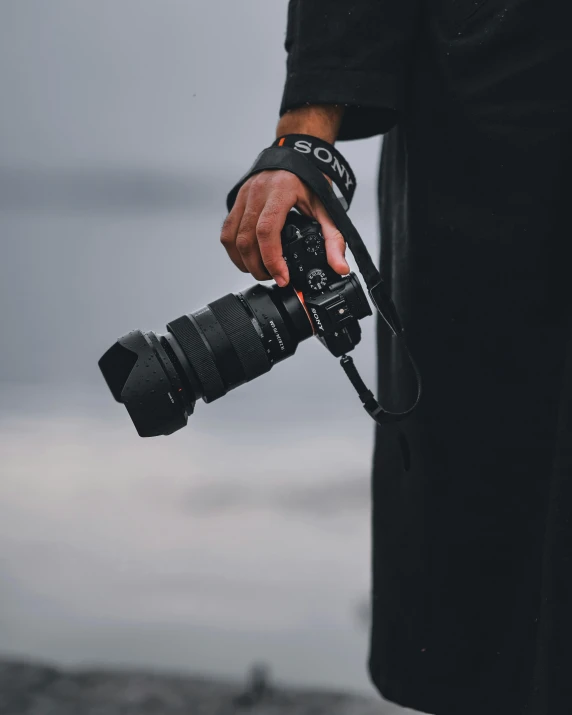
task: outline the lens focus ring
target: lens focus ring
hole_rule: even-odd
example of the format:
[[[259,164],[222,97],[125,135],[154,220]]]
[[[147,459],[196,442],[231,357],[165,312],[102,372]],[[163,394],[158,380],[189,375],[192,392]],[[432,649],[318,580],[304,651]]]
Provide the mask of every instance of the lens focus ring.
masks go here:
[[[260,338],[239,299],[233,294],[229,294],[208,305],[222,327],[235,350],[243,367],[247,381],[253,379],[270,370],[271,365]]]
[[[188,316],[184,315],[168,324],[167,328],[175,337],[195,371],[203,387],[205,402],[210,402],[226,394],[226,389],[210,352],[203,340],[198,330]]]

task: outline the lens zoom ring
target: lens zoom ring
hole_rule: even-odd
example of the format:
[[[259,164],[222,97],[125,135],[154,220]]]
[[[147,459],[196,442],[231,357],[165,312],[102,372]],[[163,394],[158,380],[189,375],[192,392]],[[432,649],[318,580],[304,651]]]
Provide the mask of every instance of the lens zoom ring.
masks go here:
[[[205,401],[209,402],[226,394],[226,389],[213,359],[198,330],[188,316],[184,315],[168,324],[167,328],[175,337],[196,373],[203,388]]]
[[[229,294],[208,305],[223,328],[235,350],[243,367],[247,380],[251,380],[270,370],[271,366],[260,337],[253,325],[239,299],[233,294]]]

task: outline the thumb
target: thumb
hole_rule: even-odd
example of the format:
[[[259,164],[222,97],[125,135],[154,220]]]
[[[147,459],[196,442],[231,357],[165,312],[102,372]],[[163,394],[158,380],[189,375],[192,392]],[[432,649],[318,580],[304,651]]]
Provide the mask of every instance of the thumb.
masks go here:
[[[321,226],[325,242],[326,252],[328,263],[338,274],[344,275],[350,272],[350,268],[345,259],[346,243],[341,233],[332,221],[325,209],[321,205],[315,209],[315,216]]]

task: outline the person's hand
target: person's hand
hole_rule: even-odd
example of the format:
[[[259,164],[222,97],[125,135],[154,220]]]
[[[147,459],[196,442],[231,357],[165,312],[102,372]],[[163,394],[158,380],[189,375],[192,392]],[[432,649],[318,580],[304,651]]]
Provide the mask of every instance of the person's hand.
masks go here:
[[[282,170],[267,170],[250,177],[240,189],[233,207],[223,225],[220,240],[234,264],[243,272],[249,272],[259,281],[273,278],[279,286],[284,287],[289,281],[288,269],[282,254],[281,233],[289,211],[295,206],[302,214],[313,217],[320,223],[325,241],[327,259],[330,266],[341,275],[349,273],[350,269],[344,257],[346,245],[342,235],[333,223],[317,196],[296,176],[290,172]]]

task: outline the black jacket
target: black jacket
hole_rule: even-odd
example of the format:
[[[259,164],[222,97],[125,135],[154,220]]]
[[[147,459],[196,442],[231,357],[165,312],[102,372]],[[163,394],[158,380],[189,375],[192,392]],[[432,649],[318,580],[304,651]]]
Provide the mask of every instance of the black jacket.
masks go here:
[[[572,371],[571,230],[569,220],[572,119],[572,41],[566,0],[296,0],[290,2],[287,35],[288,71],[281,112],[308,103],[343,103],[348,106],[339,138],[350,139],[385,133],[379,187],[381,219],[381,271],[406,327],[408,341],[424,378],[424,394],[416,411],[402,423],[411,459],[405,461],[393,426],[377,431],[373,475],[373,617],[369,666],[372,679],[385,699],[437,715],[559,715],[572,712]],[[410,404],[415,383],[397,346],[380,324],[378,329],[379,389],[389,408],[404,409]]]

